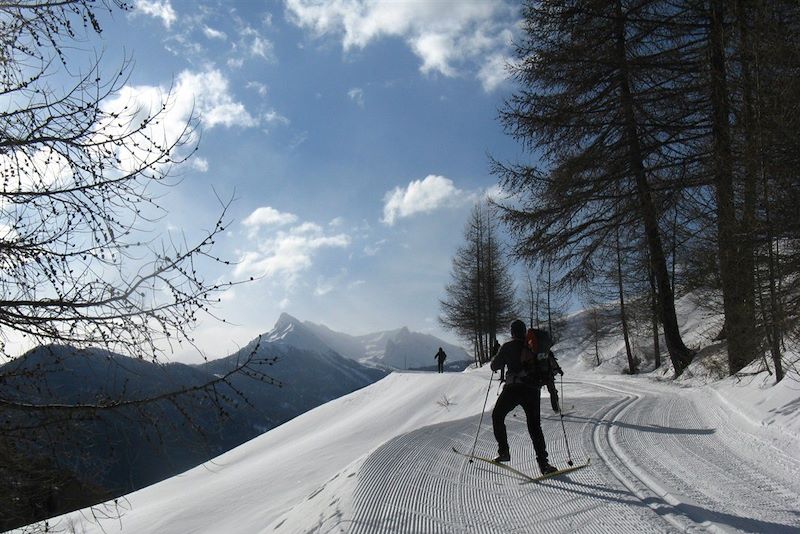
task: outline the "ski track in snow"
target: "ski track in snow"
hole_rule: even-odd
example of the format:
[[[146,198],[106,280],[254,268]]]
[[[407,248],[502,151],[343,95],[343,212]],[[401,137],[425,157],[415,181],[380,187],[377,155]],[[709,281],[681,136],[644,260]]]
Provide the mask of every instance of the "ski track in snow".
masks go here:
[[[564,420],[573,460],[577,464],[592,456],[591,467],[535,484],[526,483],[511,472],[453,454],[451,446],[468,453],[472,448],[479,416],[430,426],[396,437],[374,451],[359,466],[350,514],[336,516],[326,525],[325,532],[372,533],[526,533],[535,525],[536,532],[800,532],[800,464],[751,435],[739,431],[722,409],[705,410],[679,388],[647,382],[607,379],[569,383],[566,414]],[[518,408],[507,419],[513,467],[532,475],[539,474],[522,410]],[[567,453],[559,417],[550,412],[546,391],[542,401],[542,423],[552,464],[566,468]],[[493,457],[495,444],[488,412],[480,433],[476,454]],[[757,466],[752,460],[754,448],[765,455]]]

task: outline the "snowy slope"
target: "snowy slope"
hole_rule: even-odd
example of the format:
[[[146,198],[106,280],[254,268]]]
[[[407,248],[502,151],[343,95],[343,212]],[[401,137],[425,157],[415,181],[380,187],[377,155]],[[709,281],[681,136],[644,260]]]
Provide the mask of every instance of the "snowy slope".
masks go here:
[[[440,375],[433,373],[395,373],[372,385],[317,408],[196,469],[128,496],[124,518],[93,522],[86,511],[58,519],[56,529],[84,532],[178,533],[331,532],[363,533],[480,532],[796,532],[800,531],[800,384],[794,374],[775,387],[766,372],[745,379],[730,378],[702,385],[703,362],[696,363],[693,377],[678,383],[664,379],[661,372],[631,377],[619,374],[622,344],[611,328],[600,341],[602,366],[593,368],[594,346],[577,315],[571,323],[572,332],[556,348],[566,373],[562,403],[567,413],[562,421],[542,401],[543,428],[553,464],[564,466],[568,457],[578,461],[591,456],[593,466],[535,487],[520,484],[521,480],[498,468],[470,463],[450,451],[450,446],[492,455],[495,446],[488,415],[481,420],[479,415],[488,392],[487,414],[498,394],[487,369]],[[535,475],[536,465],[521,410],[508,417],[513,467]],[[705,352],[711,346],[715,319],[689,301],[682,303],[682,324]]]
[[[270,532],[265,527],[347,467],[393,437],[429,424],[459,419],[479,412],[484,400],[486,380],[484,374],[395,373],[379,382],[319,407],[217,458],[212,462],[130,495],[125,506],[129,508],[121,522],[123,532],[183,533],[188,532]],[[59,523],[64,528],[74,523],[78,531],[99,532],[82,514],[73,514]],[[106,521],[101,524],[109,533],[118,531],[118,522]]]
[[[535,489],[518,486],[520,480],[490,466],[471,464],[448,451],[452,444],[464,450],[471,449],[490,375],[486,369],[459,374],[395,373],[373,385],[319,407],[203,466],[130,495],[122,521],[101,521],[106,532],[167,533],[190,532],[488,532],[529,531],[531,518],[546,518],[552,532],[571,532],[581,523],[590,531],[660,532],[672,530],[768,532],[793,532],[800,528],[799,442],[787,433],[779,443],[743,424],[735,415],[711,388],[687,388],[646,378],[575,373],[567,384],[565,427],[573,459],[593,458],[593,466]],[[508,419],[513,466],[535,474],[535,463],[521,412]],[[553,462],[563,466],[567,456],[558,419],[543,410],[543,426]],[[798,402],[797,390],[774,412],[761,412],[759,418],[779,429]],[[55,527],[82,532],[101,532],[83,513],[61,519]],[[494,446],[489,420],[483,419],[477,452],[491,455]],[[739,387],[738,402],[755,388],[731,383],[721,388]],[[512,515],[493,512],[504,503],[515,502]],[[497,391],[492,387],[488,400],[492,405]]]

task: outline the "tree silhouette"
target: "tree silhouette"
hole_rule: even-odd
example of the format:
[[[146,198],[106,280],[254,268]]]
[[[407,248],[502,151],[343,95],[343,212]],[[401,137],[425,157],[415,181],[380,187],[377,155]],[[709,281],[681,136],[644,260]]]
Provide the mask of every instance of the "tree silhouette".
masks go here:
[[[118,68],[106,69],[101,56],[80,46],[100,30],[98,11],[130,8],[121,1],[69,0],[54,2],[22,0],[0,3],[0,271],[0,356],[7,361],[16,359],[10,340],[26,339],[31,345],[68,344],[77,347],[97,347],[156,362],[181,344],[195,345],[191,332],[202,312],[210,314],[222,291],[238,282],[207,281],[202,273],[209,265],[229,263],[213,255],[214,242],[225,229],[229,201],[220,200],[220,214],[194,243],[181,236],[159,236],[155,231],[166,211],[159,203],[159,189],[177,184],[174,170],[196,150],[198,120],[194,114],[176,129],[166,121],[173,98],[168,90],[159,103],[147,107],[127,98],[124,89],[132,64],[126,58]],[[143,405],[168,402],[175,406],[192,428],[195,415],[180,398],[203,404],[203,409],[223,412],[224,396],[237,395],[228,378],[239,371],[261,380],[270,380],[253,361],[254,351],[230,372],[208,381],[161,391],[156,395],[122,399],[98,397],[88,402],[58,404],[45,395],[22,397],[12,384],[20,382],[15,366],[0,367],[0,468],[5,488],[18,492],[24,487],[31,502],[46,503],[54,486],[69,484],[74,478],[46,462],[25,461],[27,440],[51,440],[51,444],[71,438],[76,422],[114,411],[136,412]],[[15,499],[0,512],[3,528],[22,525],[44,517],[66,505],[87,505],[76,502],[26,508]],[[37,385],[38,366],[25,369],[24,383]]]

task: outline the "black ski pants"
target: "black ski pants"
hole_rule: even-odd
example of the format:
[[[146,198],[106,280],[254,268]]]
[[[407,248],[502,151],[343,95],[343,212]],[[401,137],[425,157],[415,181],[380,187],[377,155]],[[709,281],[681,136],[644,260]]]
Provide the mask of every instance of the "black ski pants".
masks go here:
[[[498,449],[500,453],[509,451],[505,418],[516,406],[522,406],[526,416],[528,429],[537,457],[537,461],[542,464],[548,461],[548,455],[540,421],[540,387],[533,387],[518,383],[505,385],[498,398],[492,413],[493,431],[498,444]]]

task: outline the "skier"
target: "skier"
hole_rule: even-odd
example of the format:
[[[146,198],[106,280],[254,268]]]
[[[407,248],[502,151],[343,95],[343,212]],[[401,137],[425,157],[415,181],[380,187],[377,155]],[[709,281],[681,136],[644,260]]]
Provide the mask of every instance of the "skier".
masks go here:
[[[546,386],[548,390],[550,398],[551,406],[554,412],[559,413],[560,411],[558,392],[555,382],[555,375],[558,374],[563,376],[563,371],[560,367],[552,351],[549,351],[548,356],[549,371],[547,379]]]
[[[444,362],[446,359],[446,354],[442,347],[439,347],[438,351],[434,358],[437,359],[438,365],[438,373],[444,373]]]
[[[512,339],[503,344],[493,359],[490,366],[493,372],[507,367],[506,382],[498,398],[492,413],[493,431],[498,444],[498,455],[493,461],[498,462],[510,462],[510,453],[505,422],[505,417],[517,406],[521,406],[526,413],[528,431],[533,443],[539,467],[543,475],[554,472],[558,470],[548,462],[548,455],[540,419],[540,388],[546,377],[531,376],[523,367],[521,358],[523,349],[528,350],[525,344],[526,330],[525,323],[518,319],[510,324]]]

